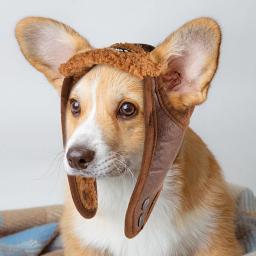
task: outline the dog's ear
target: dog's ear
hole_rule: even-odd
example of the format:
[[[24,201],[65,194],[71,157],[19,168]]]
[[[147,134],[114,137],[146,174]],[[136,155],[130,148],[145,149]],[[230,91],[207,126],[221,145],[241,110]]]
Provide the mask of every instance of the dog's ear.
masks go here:
[[[60,93],[62,83],[64,78],[58,71],[59,65],[65,62],[76,53],[80,51],[85,51],[91,48],[90,43],[71,28],[57,21],[50,19],[39,17],[28,17],[21,20],[16,27],[16,37],[22,52],[27,60],[38,70],[43,73]]]
[[[199,18],[187,23],[168,37],[157,47],[151,52],[152,58],[163,66],[162,73],[160,77],[167,95],[169,103],[178,110],[184,110],[187,108],[200,104],[206,100],[209,86],[217,68],[221,38],[221,32],[217,23],[213,20],[209,18]]]

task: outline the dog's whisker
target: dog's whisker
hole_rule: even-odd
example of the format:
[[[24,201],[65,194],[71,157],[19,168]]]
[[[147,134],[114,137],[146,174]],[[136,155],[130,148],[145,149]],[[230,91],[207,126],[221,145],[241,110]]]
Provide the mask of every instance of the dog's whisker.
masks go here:
[[[128,172],[131,176],[132,179],[135,180],[135,177],[132,171],[127,164],[119,159],[114,159],[124,166],[125,171],[129,171]]]
[[[118,172],[122,172],[123,170],[118,166],[117,165],[115,161],[114,160],[113,164],[116,169],[120,171]]]
[[[58,152],[51,162],[50,163],[48,168],[37,178],[35,179],[37,180],[44,179],[56,173],[56,168],[58,171],[58,163],[63,161],[61,161],[63,158],[64,152],[63,150],[59,152]]]
[[[110,156],[101,160],[96,164],[97,166],[101,164],[109,161],[114,159],[114,157],[110,155]]]
[[[113,165],[116,166],[114,167],[118,169],[120,173],[124,170],[121,170],[119,166],[116,165],[116,162],[113,162]],[[121,176],[122,184],[122,189],[124,187],[124,183],[125,181],[123,177],[124,176]]]

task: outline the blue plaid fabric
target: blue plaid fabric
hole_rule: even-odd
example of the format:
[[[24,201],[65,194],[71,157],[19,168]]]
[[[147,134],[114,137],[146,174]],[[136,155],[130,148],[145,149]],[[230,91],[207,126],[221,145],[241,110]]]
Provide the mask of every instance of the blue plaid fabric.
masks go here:
[[[249,253],[252,252],[256,252],[256,198],[251,190],[247,189],[243,189],[240,193],[237,199],[237,229],[236,233],[239,240],[245,249],[245,252]]]
[[[18,233],[6,236],[0,239],[0,256],[35,256],[40,254],[43,250],[57,235],[57,230],[58,226],[57,223],[51,223],[31,228],[27,230],[19,232]]]

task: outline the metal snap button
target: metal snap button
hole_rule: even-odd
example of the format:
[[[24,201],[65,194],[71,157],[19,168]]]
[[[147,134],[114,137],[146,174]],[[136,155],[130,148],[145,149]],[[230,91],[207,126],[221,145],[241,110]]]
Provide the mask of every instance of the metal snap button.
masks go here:
[[[144,219],[143,214],[141,214],[138,220],[138,227],[141,228],[142,228],[142,227],[144,224]]]
[[[142,206],[142,210],[144,211],[148,208],[150,200],[148,199],[150,198],[146,198],[143,203]]]

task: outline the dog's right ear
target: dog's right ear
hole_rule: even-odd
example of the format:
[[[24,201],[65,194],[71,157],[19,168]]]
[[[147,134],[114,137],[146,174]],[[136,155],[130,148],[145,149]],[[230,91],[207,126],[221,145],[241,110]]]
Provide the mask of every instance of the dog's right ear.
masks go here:
[[[43,73],[58,91],[60,93],[62,84],[64,77],[58,72],[59,65],[65,62],[71,57],[78,52],[88,50],[92,48],[86,39],[85,39],[71,28],[57,21],[50,19],[39,17],[28,17],[21,20],[16,27],[16,37],[22,52],[26,59],[38,70]]]
[[[165,40],[150,53],[154,61],[161,64],[162,68],[161,78],[162,82],[162,89],[166,93],[162,94],[167,96],[166,104],[169,104],[177,110],[182,111],[200,104],[206,100],[211,81],[217,69],[220,49],[221,37],[221,31],[217,22],[210,18],[203,18],[195,19],[185,24],[166,38]]]

